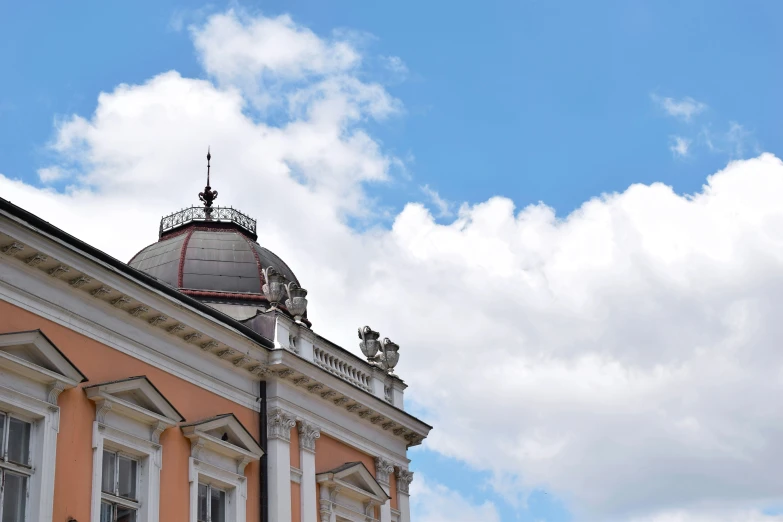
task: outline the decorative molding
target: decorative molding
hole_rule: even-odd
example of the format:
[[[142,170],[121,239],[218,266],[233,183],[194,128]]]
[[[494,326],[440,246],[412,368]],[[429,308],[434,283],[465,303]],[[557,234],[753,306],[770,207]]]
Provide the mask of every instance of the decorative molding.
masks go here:
[[[131,315],[135,317],[139,317],[143,314],[147,313],[150,309],[148,307],[144,306],[138,306],[128,311]]]
[[[365,410],[358,413],[359,417],[363,418],[363,419],[368,417],[374,413],[370,410]]]
[[[255,365],[248,367],[247,370],[251,373],[255,375],[260,376],[267,374],[269,372],[269,368],[265,365],[259,364],[255,364]]]
[[[149,320],[149,324],[153,326],[153,327],[157,326],[162,323],[168,321],[168,317],[164,315],[158,315],[153,317]]]
[[[333,401],[335,405],[340,406],[350,401],[350,399],[346,397],[343,396]]]
[[[130,303],[131,299],[123,295],[116,298],[111,301],[111,304],[116,307],[120,307],[124,304]]]
[[[218,358],[226,359],[236,354],[236,351],[232,349],[228,348],[217,353]]]
[[[50,383],[47,389],[47,402],[55,406],[59,405],[58,404],[58,398],[61,393],[65,388],[65,383],[58,380]]]
[[[370,420],[371,423],[375,425],[385,420],[385,417],[384,417],[380,415],[374,415]]]
[[[111,403],[106,400],[102,400],[99,407],[97,409],[96,414],[96,418],[97,422],[101,424],[105,424],[106,418],[107,413],[111,411],[112,407]]]
[[[233,365],[237,367],[240,367],[252,360],[248,357],[244,355],[232,361]]]
[[[318,383],[306,387],[310,393],[318,393],[318,392],[325,387],[322,384]]]
[[[393,430],[394,435],[398,436],[402,435],[405,431],[405,429],[401,427],[400,427]]]
[[[69,281],[69,284],[75,288],[79,288],[85,284],[89,283],[93,280],[92,279],[83,275],[75,278]]]
[[[150,439],[153,443],[160,444],[160,437],[162,433],[168,426],[167,424],[159,421],[151,426],[151,430]]]
[[[32,256],[28,257],[25,261],[26,264],[32,267],[38,266],[41,263],[47,260],[49,256],[39,253],[37,253]]]
[[[103,295],[111,293],[112,290],[108,287],[104,285],[102,285],[97,288],[92,290],[90,293],[93,297],[99,298]]]
[[[358,411],[358,410],[362,408],[362,405],[358,404],[357,402],[346,407],[347,411],[352,412]]]
[[[297,386],[302,386],[307,384],[310,380],[310,378],[302,376],[295,379],[293,379],[293,383]]]
[[[205,440],[201,438],[195,438],[191,440],[191,456],[198,461],[201,457],[201,453],[204,448],[206,444]]]
[[[244,456],[236,459],[237,469],[237,473],[240,475],[244,475],[244,472],[247,465],[254,460],[247,456]]]
[[[53,277],[57,277],[61,274],[66,273],[70,271],[70,268],[64,265],[60,264],[59,264],[47,272],[49,276]]]
[[[414,473],[410,471],[399,468],[397,468],[395,472],[398,493],[409,495],[409,486],[413,479]]]
[[[291,466],[290,470],[291,472],[291,482],[298,484],[300,484],[302,480],[303,473],[301,469]]]
[[[203,337],[203,336],[204,335],[199,332],[194,332],[184,336],[184,341],[189,342],[195,341]]]
[[[284,369],[279,371],[278,370],[277,374],[280,378],[284,379],[294,374],[295,373],[293,370],[289,369]]]
[[[328,390],[320,394],[323,399],[330,399],[330,398],[335,396],[338,394],[334,391],[332,390]]]
[[[205,351],[208,351],[219,346],[218,342],[214,340],[211,340],[201,344],[200,348]]]
[[[175,334],[185,329],[185,325],[181,324],[182,323],[178,323],[176,324],[171,326],[166,329],[170,333]]]
[[[273,439],[278,438],[290,442],[290,431],[296,424],[295,417],[289,413],[279,408],[277,408],[268,413],[267,424],[268,438]]]
[[[394,422],[390,421],[383,424],[382,423],[382,428],[387,431],[391,428],[395,426],[397,424]]]
[[[320,427],[305,421],[300,421],[298,424],[298,428],[300,448],[308,451],[315,452],[315,443],[316,439],[320,438]]]
[[[25,248],[25,245],[19,242],[14,241],[10,244],[0,248],[0,251],[5,254],[11,256],[21,251]]]
[[[376,480],[380,483],[389,486],[389,478],[390,474],[394,471],[394,466],[392,462],[382,457],[375,457],[376,476]]]

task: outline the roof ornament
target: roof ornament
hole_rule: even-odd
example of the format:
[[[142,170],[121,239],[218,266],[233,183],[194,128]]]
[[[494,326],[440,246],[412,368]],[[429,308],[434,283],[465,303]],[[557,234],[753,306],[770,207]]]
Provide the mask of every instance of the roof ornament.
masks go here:
[[[365,326],[359,329],[360,348],[370,364],[372,364],[392,375],[399,358],[399,346],[388,338],[384,338],[380,343],[378,339],[380,335],[379,332],[372,330],[369,326]]]
[[[285,287],[288,298],[285,302],[287,310],[294,316],[295,322],[302,323],[302,318],[306,310],[308,302],[306,296],[308,292],[306,289],[302,288],[295,282],[290,282],[285,284]]]
[[[204,203],[205,215],[207,221],[211,220],[212,202],[218,197],[218,192],[211,189],[210,182],[210,164],[211,156],[209,147],[208,146],[207,161],[207,182],[204,191],[199,193],[199,199]]]
[[[283,298],[286,291],[285,282],[285,278],[282,273],[281,275],[274,267],[270,266],[261,270],[265,281],[262,287],[262,291],[264,295],[270,303],[270,310],[277,309],[280,302]]]

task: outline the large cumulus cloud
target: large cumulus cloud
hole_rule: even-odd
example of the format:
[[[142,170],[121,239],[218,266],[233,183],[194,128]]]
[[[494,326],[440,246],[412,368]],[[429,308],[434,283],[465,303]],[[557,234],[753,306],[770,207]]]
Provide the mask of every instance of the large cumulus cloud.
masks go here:
[[[590,200],[564,218],[543,203],[520,208],[504,197],[464,205],[450,222],[435,219],[424,203],[411,202],[395,216],[392,227],[375,226],[359,233],[346,224],[356,216],[372,222],[366,184],[385,182],[402,163],[368,132],[366,121],[400,116],[401,102],[361,73],[363,53],[345,39],[318,36],[286,17],[269,18],[230,11],[213,16],[190,30],[209,79],[188,79],[173,71],[100,95],[94,114],[69,116],[58,123],[51,145],[61,160],[41,172],[41,181],[67,184],[61,191],[0,176],[2,195],[124,260],[155,239],[159,216],[192,203],[203,182],[205,144],[213,146],[213,184],[220,192],[219,203],[234,205],[259,219],[259,241],[285,258],[311,293],[310,315],[319,332],[355,350],[354,328],[367,322],[402,345],[399,373],[410,384],[409,399],[436,427],[426,444],[432,449],[494,473],[493,487],[511,500],[521,500],[533,487],[547,488],[566,499],[580,520],[700,521],[705,520],[777,520],[759,509],[782,501],[783,413],[777,402],[783,388],[780,311],[783,300],[783,164],[771,154],[733,163],[707,178],[699,194],[680,195],[663,185],[638,185]],[[453,493],[427,481],[419,490],[446,503]],[[469,508],[496,519],[492,506]]]

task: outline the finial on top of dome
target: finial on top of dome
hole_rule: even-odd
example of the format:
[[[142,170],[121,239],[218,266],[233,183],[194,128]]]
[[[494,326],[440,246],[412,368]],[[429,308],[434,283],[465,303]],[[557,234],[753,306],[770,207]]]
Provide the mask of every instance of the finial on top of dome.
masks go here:
[[[211,190],[210,181],[210,164],[211,156],[210,149],[208,146],[207,161],[207,183],[204,191],[199,193],[199,198],[204,204],[206,210],[207,218],[208,220],[211,212],[212,202],[218,197],[218,192]]]

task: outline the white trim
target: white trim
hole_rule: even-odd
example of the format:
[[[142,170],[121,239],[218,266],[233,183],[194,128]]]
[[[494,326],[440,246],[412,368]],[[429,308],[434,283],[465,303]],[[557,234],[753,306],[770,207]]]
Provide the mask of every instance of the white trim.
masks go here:
[[[0,256],[0,261],[17,270],[15,276],[0,280],[0,299],[51,321],[102,344],[133,357],[251,410],[258,411],[257,396],[257,378],[245,370],[241,372],[231,371],[235,383],[238,376],[244,377],[251,388],[256,388],[252,393],[241,389],[224,380],[214,377],[214,371],[220,360],[214,357],[207,357],[195,346],[181,347],[163,330],[159,333],[149,328],[140,328],[143,324],[135,325],[136,321],[129,321],[125,318],[111,316],[110,321],[100,320],[98,316],[107,314],[113,310],[88,302],[89,294],[79,297],[83,305],[77,310],[89,313],[93,319],[78,314],[76,310],[56,304],[60,299],[53,295],[58,289],[48,281],[21,270]],[[9,281],[31,283],[29,289],[13,285]],[[150,340],[149,345],[140,343],[141,339]],[[110,324],[116,328],[110,329],[104,324]],[[175,352],[182,360],[171,356]],[[73,304],[74,296],[69,294]]]
[[[227,505],[226,522],[245,522],[246,518],[247,488],[247,481],[244,475],[237,474],[199,460],[191,456],[189,462],[190,505],[188,522],[196,522],[198,505],[198,482],[215,484],[226,492]]]
[[[291,482],[293,483],[300,484],[302,483],[303,471],[300,469],[293,466],[291,466]]]
[[[57,436],[59,429],[59,407],[5,386],[0,386],[0,409],[8,413],[17,414],[30,418],[33,422],[30,445],[32,470],[28,490],[27,521],[51,522],[53,515],[53,506],[55,471]]]
[[[105,424],[93,421],[93,464],[91,506],[91,522],[100,522],[100,506],[102,498],[102,462],[104,448],[116,451],[123,451],[139,458],[138,477],[139,483],[137,487],[139,508],[137,522],[157,522],[159,515],[160,472],[162,465],[162,447],[158,444],[141,438]]]

